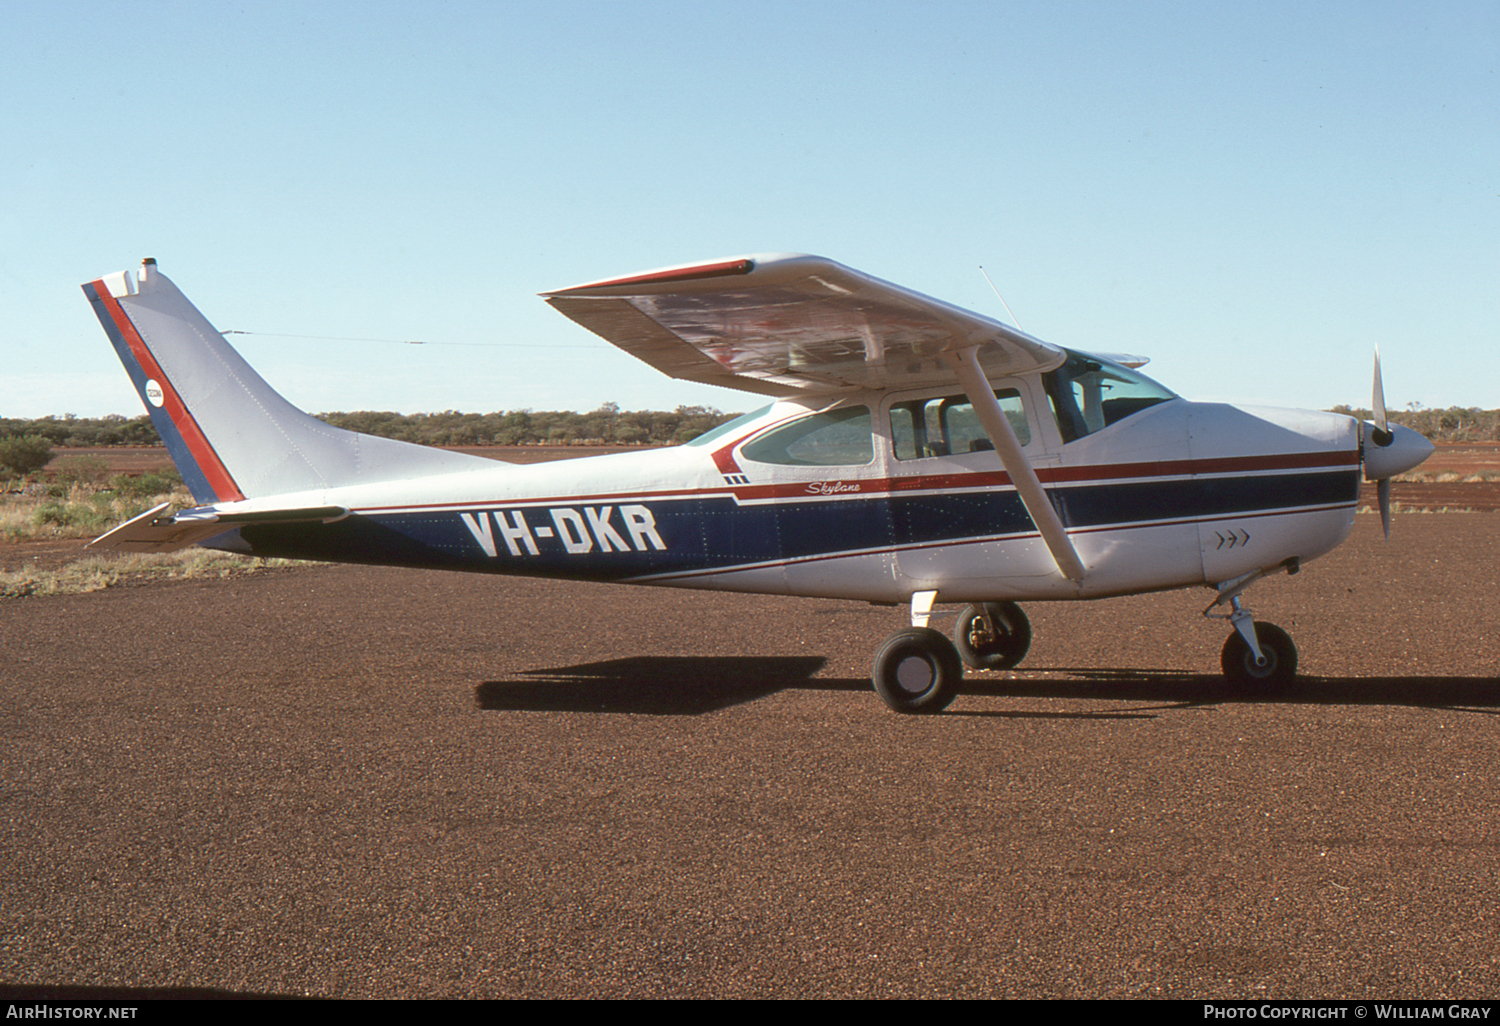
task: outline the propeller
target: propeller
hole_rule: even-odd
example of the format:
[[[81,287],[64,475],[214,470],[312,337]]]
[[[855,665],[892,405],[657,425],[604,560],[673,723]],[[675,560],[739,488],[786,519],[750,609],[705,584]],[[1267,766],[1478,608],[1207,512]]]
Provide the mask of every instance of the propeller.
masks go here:
[[[1361,450],[1365,480],[1376,482],[1378,503],[1385,537],[1389,539],[1391,516],[1391,478],[1420,464],[1434,451],[1432,444],[1417,432],[1401,426],[1391,429],[1388,423],[1385,405],[1378,344],[1375,351],[1372,396],[1372,413],[1376,422],[1364,424]]]

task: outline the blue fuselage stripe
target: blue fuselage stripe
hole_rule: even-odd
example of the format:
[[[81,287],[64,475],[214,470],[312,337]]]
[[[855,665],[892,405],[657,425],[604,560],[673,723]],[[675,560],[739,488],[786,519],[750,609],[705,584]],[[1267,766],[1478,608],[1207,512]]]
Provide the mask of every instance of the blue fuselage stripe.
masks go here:
[[[728,495],[634,499],[627,497],[550,507],[502,505],[464,512],[441,510],[354,515],[331,525],[246,526],[240,534],[258,555],[417,566],[580,579],[619,580],[940,545],[1032,533],[1035,528],[1013,489],[777,502],[744,506]],[[1358,469],[1082,485],[1050,489],[1052,500],[1069,530],[1094,530],[1353,505],[1359,495]]]

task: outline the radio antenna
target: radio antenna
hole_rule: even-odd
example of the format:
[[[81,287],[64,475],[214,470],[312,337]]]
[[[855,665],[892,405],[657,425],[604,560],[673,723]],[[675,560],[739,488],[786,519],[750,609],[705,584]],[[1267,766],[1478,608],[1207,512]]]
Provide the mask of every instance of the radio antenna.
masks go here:
[[[979,269],[1002,304],[1010,318],[1018,329],[1023,330],[1001,294],[982,265],[979,265]]]

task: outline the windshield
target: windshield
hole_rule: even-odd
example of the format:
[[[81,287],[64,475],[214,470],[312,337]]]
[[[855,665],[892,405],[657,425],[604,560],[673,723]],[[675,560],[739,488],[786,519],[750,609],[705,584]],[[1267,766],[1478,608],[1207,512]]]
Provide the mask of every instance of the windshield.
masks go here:
[[[1103,429],[1142,410],[1177,397],[1173,392],[1139,372],[1099,357],[1068,350],[1068,358],[1061,366],[1043,375],[1043,383],[1065,444]]]

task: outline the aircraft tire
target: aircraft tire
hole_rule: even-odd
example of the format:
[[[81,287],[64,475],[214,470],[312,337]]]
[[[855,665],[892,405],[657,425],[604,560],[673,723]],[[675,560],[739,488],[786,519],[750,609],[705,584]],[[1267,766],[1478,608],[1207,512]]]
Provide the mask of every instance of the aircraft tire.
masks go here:
[[[876,653],[872,670],[872,681],[875,691],[893,711],[909,714],[938,712],[947,707],[956,696],[963,677],[963,665],[952,642],[940,632],[927,627],[910,627],[897,632],[888,638]]]
[[[1265,666],[1258,666],[1249,646],[1237,631],[1228,638],[1222,650],[1221,664],[1225,678],[1231,683],[1243,685],[1276,685],[1288,683],[1296,676],[1298,656],[1297,650],[1289,635],[1276,625],[1265,622],[1255,621],[1255,630],[1258,643],[1267,659]]]
[[[1004,670],[1020,664],[1029,649],[1032,637],[1029,621],[1022,609],[1016,603],[1007,601],[966,606],[959,614],[954,625],[954,644],[963,662],[972,669]],[[992,629],[990,640],[979,645],[973,643],[973,622],[987,612]]]

